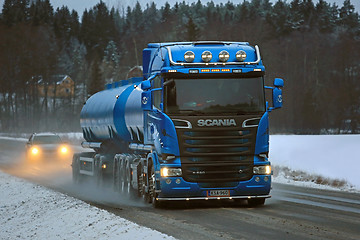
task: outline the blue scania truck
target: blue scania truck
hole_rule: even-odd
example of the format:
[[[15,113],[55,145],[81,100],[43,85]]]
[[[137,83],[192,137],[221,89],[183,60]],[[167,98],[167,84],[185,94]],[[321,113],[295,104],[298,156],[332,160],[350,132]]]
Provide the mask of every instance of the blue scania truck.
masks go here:
[[[104,90],[95,94],[88,99],[82,109],[80,122],[85,141],[82,146],[93,150],[75,154],[72,163],[74,181],[86,183],[93,178],[100,186],[112,184],[116,191],[139,196],[158,208],[163,201],[229,199],[233,201],[246,199],[251,206],[262,205],[270,197],[272,169],[268,158],[269,146],[269,114],[272,110],[282,107],[282,88],[284,84],[283,79],[275,78],[273,86],[267,87],[264,79],[265,71],[258,46],[254,47],[245,42],[201,41],[195,42],[151,43],[143,50],[143,77],[137,77],[108,84]],[[272,91],[272,100],[270,104],[265,99],[265,89]]]

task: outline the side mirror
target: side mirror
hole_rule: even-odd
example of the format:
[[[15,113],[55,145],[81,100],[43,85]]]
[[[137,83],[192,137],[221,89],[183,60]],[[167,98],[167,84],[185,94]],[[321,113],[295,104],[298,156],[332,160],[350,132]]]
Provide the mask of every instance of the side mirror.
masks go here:
[[[141,85],[141,89],[143,90],[147,90],[151,88],[151,81],[149,80],[144,80],[146,81],[142,81]]]
[[[142,105],[142,109],[145,110],[152,110],[152,96],[151,91],[144,91],[143,93],[142,91],[141,101]]]
[[[266,109],[270,112],[275,109],[281,108],[283,104],[282,93],[282,89],[281,89],[284,85],[284,80],[279,78],[275,78],[273,83],[274,87],[265,86],[265,89],[270,89],[272,90],[272,94],[273,106]]]
[[[282,95],[282,90],[280,88],[276,87],[274,88],[273,88],[272,92],[273,104],[273,108],[271,109],[274,109],[281,108],[283,104]]]
[[[278,88],[282,88],[284,86],[284,82],[283,79],[277,78],[274,79],[274,84],[273,85]]]

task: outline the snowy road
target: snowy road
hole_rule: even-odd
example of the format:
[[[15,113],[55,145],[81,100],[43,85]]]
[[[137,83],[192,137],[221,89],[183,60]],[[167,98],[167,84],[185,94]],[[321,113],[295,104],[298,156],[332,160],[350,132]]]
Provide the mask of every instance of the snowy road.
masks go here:
[[[105,190],[99,194],[93,192],[91,188],[84,186],[77,188],[71,184],[70,168],[66,165],[60,170],[46,169],[52,173],[46,174],[40,169],[22,169],[14,168],[21,161],[24,142],[0,140],[0,168],[4,171],[27,179],[77,198],[84,200],[92,204],[138,224],[154,229],[179,239],[358,239],[360,235],[360,194],[337,191],[331,191],[299,187],[289,185],[273,184],[272,198],[267,200],[266,205],[260,208],[248,208],[244,205],[236,206],[230,203],[196,202],[189,205],[179,204],[163,209],[154,209],[149,205],[145,205],[141,201],[135,202],[121,198],[109,190]]]

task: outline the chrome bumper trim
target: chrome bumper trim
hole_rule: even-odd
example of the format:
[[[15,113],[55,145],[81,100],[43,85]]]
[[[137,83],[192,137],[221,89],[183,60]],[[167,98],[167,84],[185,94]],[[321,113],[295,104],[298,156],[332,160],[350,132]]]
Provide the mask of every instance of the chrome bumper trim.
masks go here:
[[[242,199],[246,199],[265,198],[271,198],[271,195],[259,195],[255,196],[235,196],[217,197],[198,197],[180,198],[156,198],[156,200],[163,201],[180,201],[199,200],[223,200]]]

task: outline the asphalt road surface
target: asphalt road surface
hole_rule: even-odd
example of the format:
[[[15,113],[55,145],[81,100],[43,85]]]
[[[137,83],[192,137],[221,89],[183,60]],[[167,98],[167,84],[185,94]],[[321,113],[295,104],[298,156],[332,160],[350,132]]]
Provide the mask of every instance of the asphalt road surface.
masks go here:
[[[157,230],[180,239],[300,239],[360,239],[360,194],[347,192],[312,189],[281,184],[273,184],[272,199],[267,199],[264,206],[256,208],[248,208],[245,202],[241,204],[230,202],[223,202],[216,200],[209,201],[172,203],[161,209],[155,209],[149,204],[144,204],[141,199],[135,200],[120,196],[109,188],[98,189],[95,185],[88,184],[81,186],[72,185],[71,176],[70,160],[63,162],[34,164],[24,163],[25,142],[0,139],[0,169],[6,172],[81,199],[89,203],[144,226]],[[81,151],[76,147],[74,151]]]

